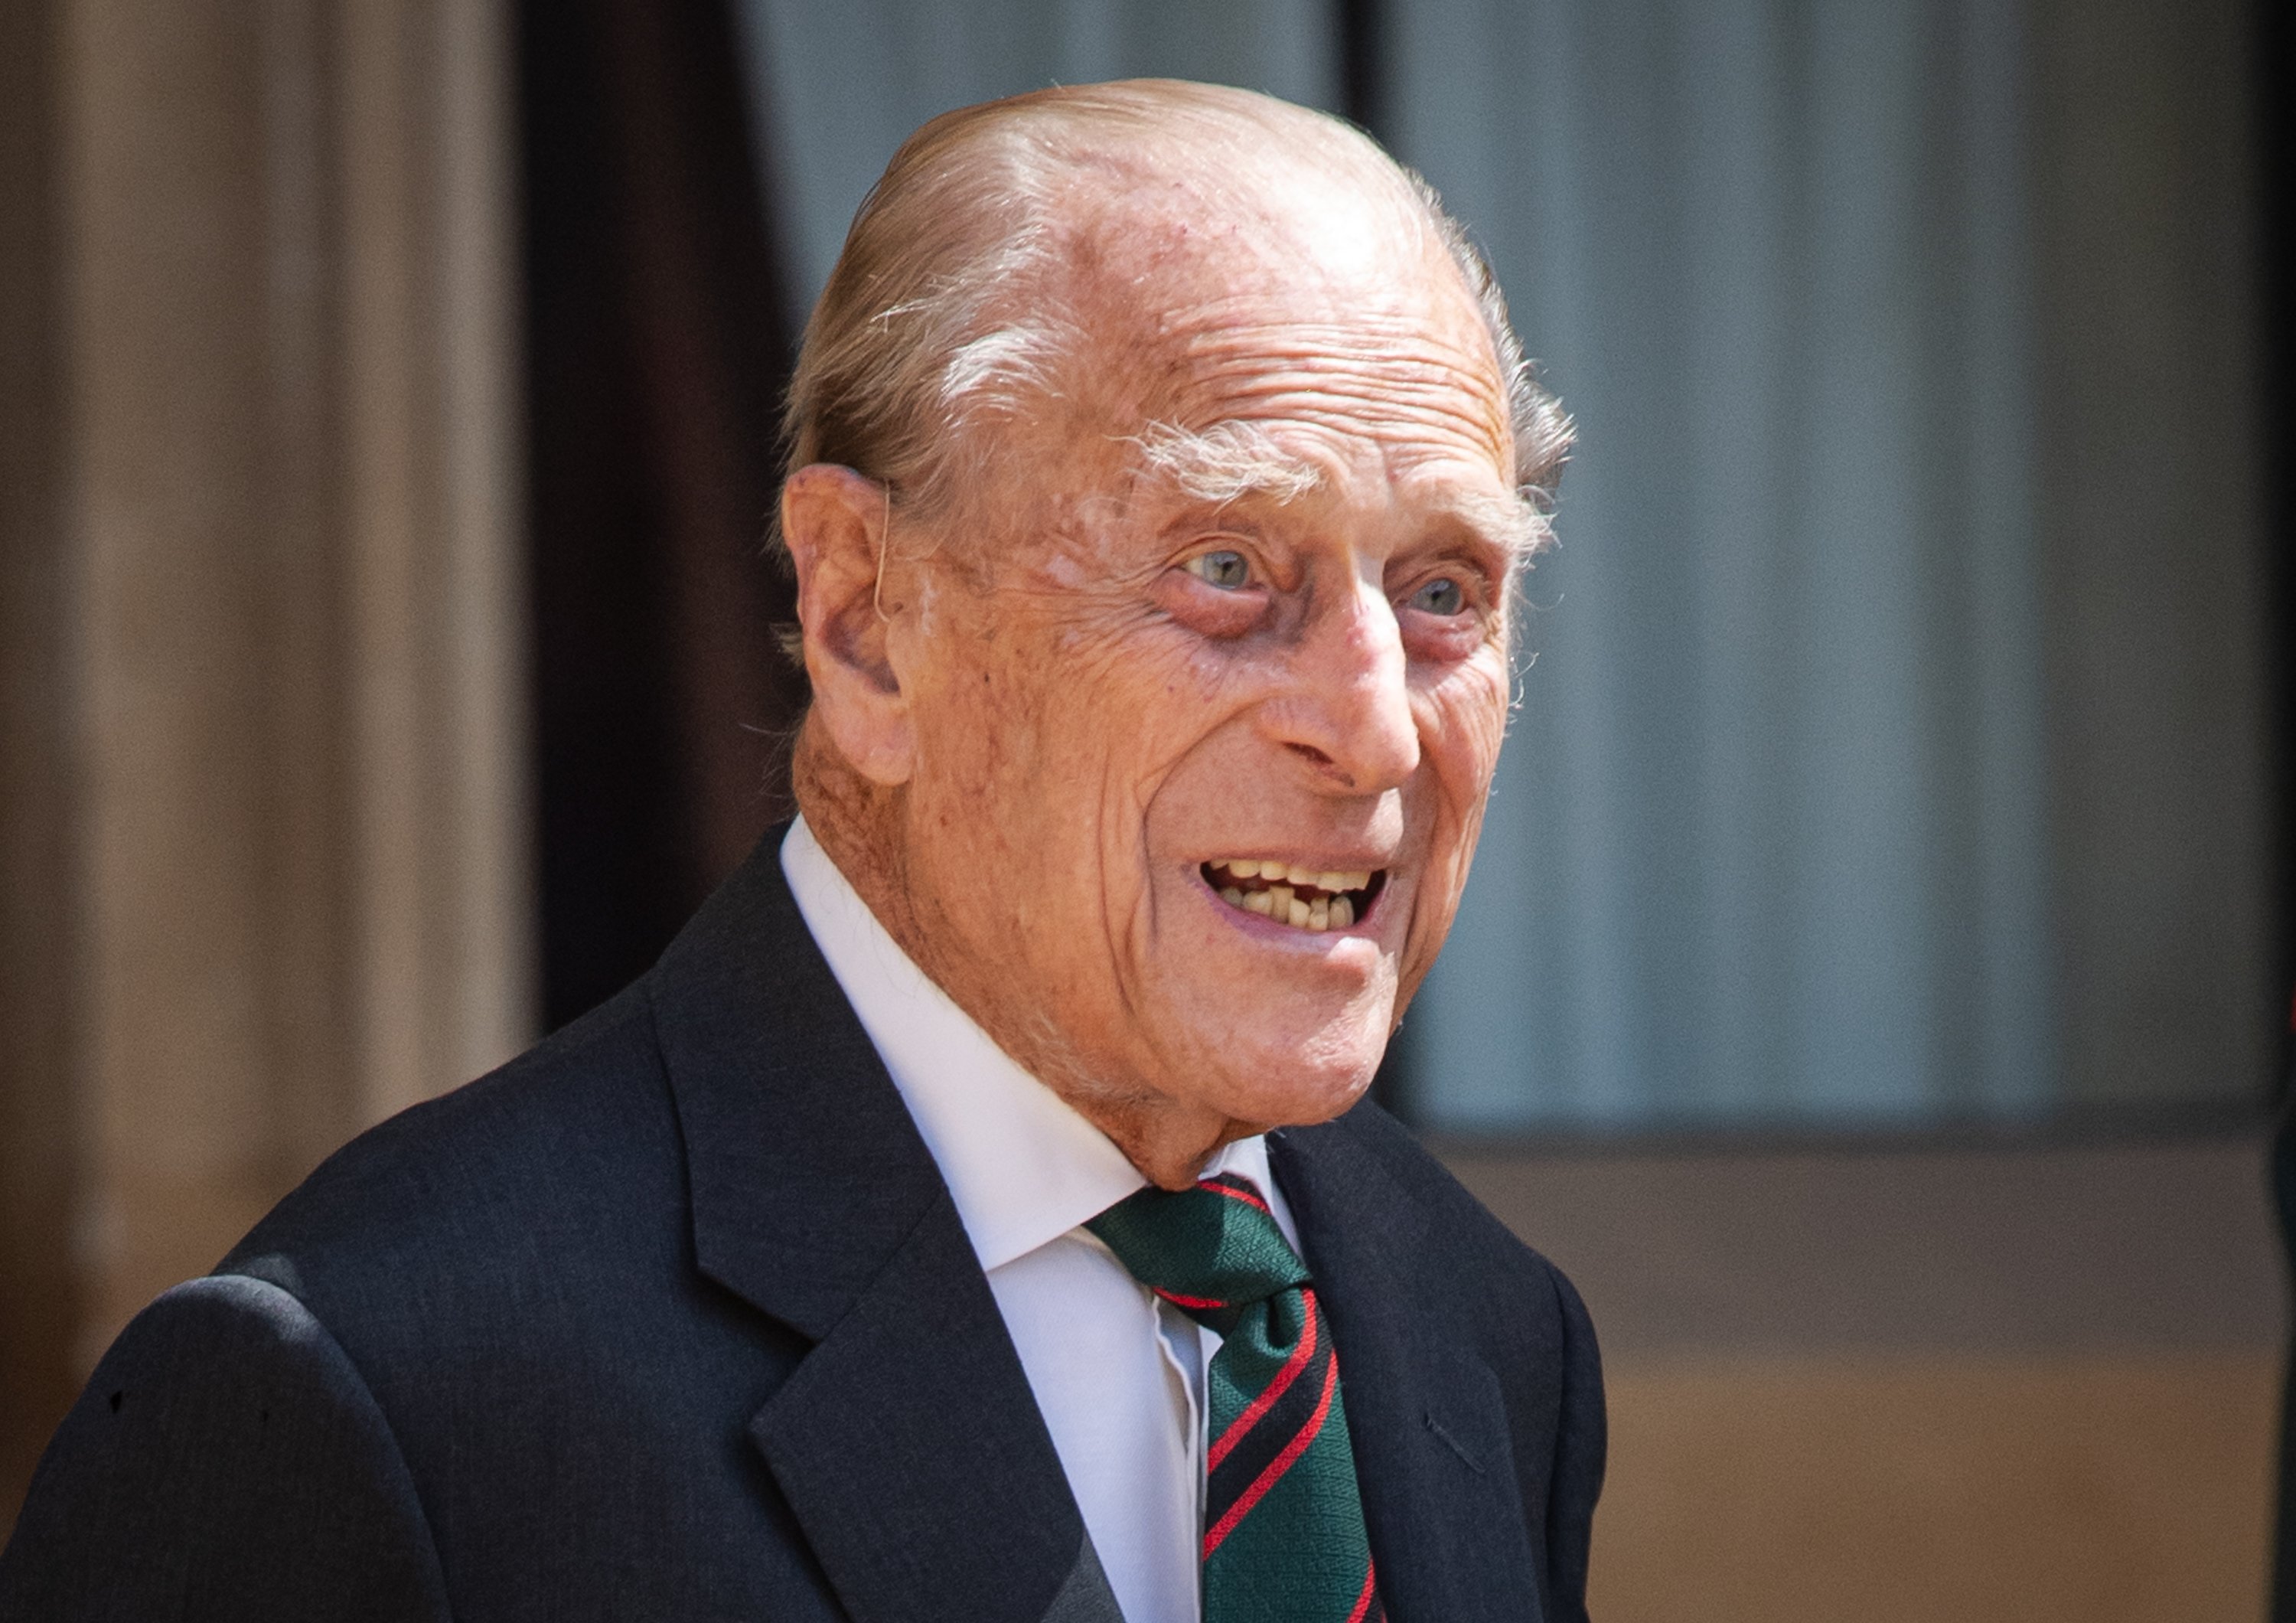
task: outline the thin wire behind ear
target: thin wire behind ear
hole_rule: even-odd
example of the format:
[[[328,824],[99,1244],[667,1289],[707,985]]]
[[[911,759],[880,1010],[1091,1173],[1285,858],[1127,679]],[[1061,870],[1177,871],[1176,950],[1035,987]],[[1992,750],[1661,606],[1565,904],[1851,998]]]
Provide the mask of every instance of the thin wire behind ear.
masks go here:
[[[881,486],[883,498],[883,517],[877,548],[876,571],[873,584],[873,608],[882,622],[886,617],[882,607],[882,589],[889,547],[891,519],[891,498],[890,485],[889,480]]]

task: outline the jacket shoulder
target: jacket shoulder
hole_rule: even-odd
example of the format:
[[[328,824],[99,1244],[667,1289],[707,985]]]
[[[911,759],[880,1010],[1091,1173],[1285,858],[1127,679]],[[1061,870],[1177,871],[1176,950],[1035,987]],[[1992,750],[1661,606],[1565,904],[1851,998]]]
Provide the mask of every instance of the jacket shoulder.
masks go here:
[[[664,1298],[691,1286],[682,1142],[642,983],[488,1076],[398,1115],[348,1143],[278,1204],[222,1261],[217,1273],[266,1281],[299,1299],[335,1335],[390,1411],[402,1384],[444,1360],[498,1358],[546,1345],[589,1346],[610,1320],[661,1311]]]
[[[439,1559],[410,1477],[391,1431],[356,1370],[324,1328],[290,1294],[253,1278],[199,1279],[165,1292],[133,1321],[107,1354],[53,1441],[33,1481],[15,1536],[0,1560],[0,1619],[233,1618],[445,1619],[447,1611]]]
[[[217,1272],[243,1273],[254,1260],[277,1254],[345,1260],[351,1253],[470,1248],[499,1222],[536,1215],[538,1210],[591,1203],[605,1190],[583,1184],[582,1175],[611,1159],[624,1177],[648,1160],[659,1160],[676,1129],[642,983],[483,1077],[400,1112],[355,1138],[327,1158],[261,1220],[223,1261]]]

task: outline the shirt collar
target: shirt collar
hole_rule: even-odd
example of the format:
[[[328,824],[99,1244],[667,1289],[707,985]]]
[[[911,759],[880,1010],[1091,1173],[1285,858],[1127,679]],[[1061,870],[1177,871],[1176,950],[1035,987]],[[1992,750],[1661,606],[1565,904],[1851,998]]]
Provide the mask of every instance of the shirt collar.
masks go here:
[[[995,1269],[1057,1238],[1144,1186],[1146,1181],[1110,1139],[1013,1060],[904,953],[799,818],[781,846],[782,867],[806,924],[881,1057],[939,1167],[984,1270]],[[1265,1183],[1265,1146],[1259,1153],[1260,1181]]]

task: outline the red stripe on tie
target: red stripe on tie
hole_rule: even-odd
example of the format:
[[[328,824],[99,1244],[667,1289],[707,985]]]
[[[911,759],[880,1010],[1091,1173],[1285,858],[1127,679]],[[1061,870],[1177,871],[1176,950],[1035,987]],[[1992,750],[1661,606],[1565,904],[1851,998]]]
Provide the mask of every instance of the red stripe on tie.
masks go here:
[[[1152,1286],[1155,1294],[1181,1307],[1202,1310],[1226,1309],[1230,1304],[1218,1300],[1189,1297]]]
[[[1201,1182],[1200,1187],[1240,1201],[1272,1216],[1271,1208],[1257,1192],[1246,1185],[1208,1180]]]
[[[1324,1385],[1316,1407],[1302,1429],[1204,1537],[1202,1554],[1207,1561],[1240,1521],[1306,1452],[1318,1436],[1328,1415],[1337,1384],[1336,1359],[1328,1361]]]
[[[1284,1393],[1312,1358],[1316,1342],[1316,1309],[1312,1290],[1301,1289],[1305,1307],[1305,1326],[1294,1350],[1266,1389],[1236,1418],[1212,1446],[1208,1455],[1207,1471],[1216,1470],[1237,1444]]]
[[[1346,1623],[1363,1623],[1370,1608],[1375,1591],[1375,1567],[1368,1561],[1364,1588],[1348,1619]]]

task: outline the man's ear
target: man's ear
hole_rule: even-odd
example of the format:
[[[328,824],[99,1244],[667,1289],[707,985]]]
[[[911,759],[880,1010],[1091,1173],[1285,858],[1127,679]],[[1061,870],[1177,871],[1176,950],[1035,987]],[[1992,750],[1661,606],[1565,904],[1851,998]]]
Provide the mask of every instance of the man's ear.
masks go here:
[[[885,558],[890,508],[886,489],[848,467],[815,463],[793,472],[785,482],[781,497],[781,529],[795,568],[805,665],[813,688],[812,711],[848,762],[865,778],[886,787],[906,781],[914,768],[914,733],[907,699],[888,653],[888,624],[880,608],[880,575]]]

